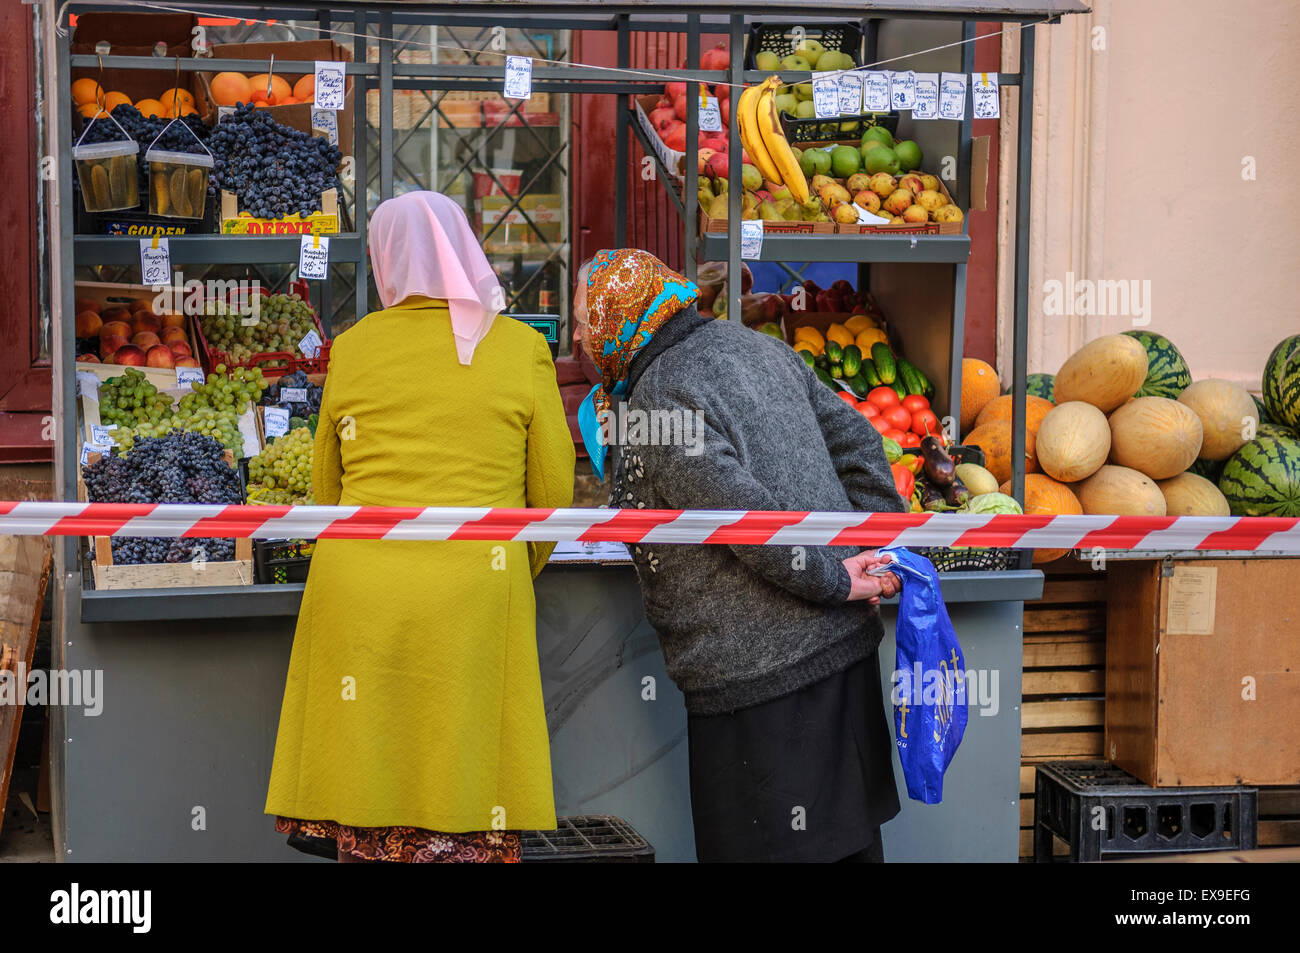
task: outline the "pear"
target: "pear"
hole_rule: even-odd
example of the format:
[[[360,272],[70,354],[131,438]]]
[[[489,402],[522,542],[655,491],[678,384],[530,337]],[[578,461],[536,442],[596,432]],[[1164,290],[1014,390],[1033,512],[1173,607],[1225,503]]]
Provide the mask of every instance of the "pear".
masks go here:
[[[829,176],[823,174],[813,175],[812,179],[809,183],[810,190],[815,193],[829,185],[835,184],[835,180]]]
[[[773,200],[777,202],[787,199],[792,199],[792,195],[788,187],[783,185],[777,188],[769,190]]]
[[[951,204],[947,204],[934,211],[933,216],[935,221],[943,223],[950,222],[959,222],[963,221],[964,216],[961,210],[955,205]]]
[[[947,199],[939,192],[927,189],[920,192],[916,200],[919,205],[929,212],[935,212],[940,208],[948,204]]]
[[[717,220],[727,220],[728,216],[728,199],[726,195],[717,195],[708,207],[707,213],[709,218]]]
[[[799,206],[801,217],[806,221],[813,221],[818,220],[814,217],[822,213],[822,206],[820,200],[815,197],[810,197],[808,201]]]
[[[833,213],[834,220],[838,223],[843,224],[856,224],[858,220],[858,215],[855,206],[851,203],[842,203],[835,206]]]
[[[782,215],[773,202],[769,201],[764,201],[759,204],[757,211],[758,217],[764,221],[771,222],[776,222],[783,221]]]
[[[782,221],[800,221],[799,206],[790,198],[774,202],[774,206],[780,216]]]
[[[838,184],[832,183],[819,190],[817,194],[828,207],[833,207],[841,202],[850,202],[851,196],[847,189]]]

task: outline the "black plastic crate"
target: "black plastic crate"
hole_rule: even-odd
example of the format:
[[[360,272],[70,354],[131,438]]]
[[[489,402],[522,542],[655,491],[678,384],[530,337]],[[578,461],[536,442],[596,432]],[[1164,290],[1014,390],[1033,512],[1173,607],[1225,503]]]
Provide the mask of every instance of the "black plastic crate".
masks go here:
[[[306,583],[314,541],[285,539],[254,539],[255,580],[261,584]]]
[[[608,815],[583,815],[557,819],[557,829],[553,831],[529,831],[521,832],[523,862],[557,862],[580,863],[607,862],[636,863],[654,863],[655,849],[629,825],[619,818]]]
[[[1034,846],[1036,862],[1052,862],[1052,835],[1069,843],[1071,863],[1153,854],[1248,850],[1257,847],[1258,789],[1245,787],[1187,787],[1153,788],[1105,761],[1064,761],[1036,765],[1034,812]]]

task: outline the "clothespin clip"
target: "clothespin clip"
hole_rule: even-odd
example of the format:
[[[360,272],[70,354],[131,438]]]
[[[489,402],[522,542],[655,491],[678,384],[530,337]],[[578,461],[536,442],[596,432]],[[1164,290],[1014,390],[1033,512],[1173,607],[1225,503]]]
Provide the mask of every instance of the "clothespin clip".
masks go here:
[[[151,249],[157,249],[159,246],[159,235],[156,230],[152,236],[151,245]]]
[[[981,72],[981,85],[985,87],[989,86],[988,76],[988,72]]]
[[[320,245],[320,233],[313,231],[313,249],[319,249]]]

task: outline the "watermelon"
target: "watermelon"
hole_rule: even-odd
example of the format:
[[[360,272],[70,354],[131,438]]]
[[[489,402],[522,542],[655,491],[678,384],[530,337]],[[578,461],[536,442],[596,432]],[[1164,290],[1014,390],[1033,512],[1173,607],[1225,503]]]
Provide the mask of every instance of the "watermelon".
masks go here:
[[[1282,436],[1265,435],[1248,442],[1226,462],[1218,486],[1228,500],[1232,514],[1250,516],[1274,516],[1291,517],[1300,516],[1300,439]]]
[[[1259,424],[1256,432],[1256,436],[1271,436],[1295,439],[1299,436],[1296,431],[1283,425],[1274,423],[1262,423]]]
[[[1265,364],[1262,380],[1263,403],[1270,420],[1287,426],[1294,430],[1300,430],[1300,334],[1285,338],[1274,348]]]
[[[1054,375],[1043,373],[1028,374],[1027,381],[1027,395],[1040,397],[1054,402]]]
[[[1148,373],[1142,387],[1135,393],[1134,397],[1155,396],[1176,399],[1192,381],[1188,365],[1180,353],[1170,340],[1157,333],[1137,330],[1131,330],[1122,333],[1138,340],[1148,352]]]
[[[1200,476],[1216,484],[1218,483],[1225,461],[1220,460],[1216,461],[1203,459],[1198,459],[1189,467],[1187,472]]]
[[[1260,424],[1271,423],[1275,423],[1268,413],[1261,399],[1252,394],[1252,399],[1255,403],[1258,415],[1258,420]]]

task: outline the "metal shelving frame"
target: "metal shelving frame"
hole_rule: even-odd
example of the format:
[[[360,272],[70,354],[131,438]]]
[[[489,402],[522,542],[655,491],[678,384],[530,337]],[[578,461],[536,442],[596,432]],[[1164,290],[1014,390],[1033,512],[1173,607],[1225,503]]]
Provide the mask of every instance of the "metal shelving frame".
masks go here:
[[[522,0],[505,5],[487,0],[452,3],[390,2],[259,2],[192,0],[185,7],[218,15],[311,22],[350,31],[354,60],[346,65],[355,87],[354,232],[331,236],[331,260],[355,266],[354,310],[359,319],[369,309],[366,255],[367,189],[366,95],[377,87],[380,101],[379,199],[391,198],[393,187],[393,89],[454,90],[501,90],[505,73],[502,65],[410,64],[394,62],[392,36],[396,25],[533,27],[538,29],[611,31],[617,35],[618,69],[629,68],[632,31],[685,32],[691,61],[697,61],[701,34],[728,34],[734,55],[728,71],[638,69],[635,76],[596,66],[534,64],[533,90],[553,93],[631,96],[658,90],[667,81],[754,82],[767,74],[742,68],[748,18],[741,0],[716,0],[706,13],[689,3],[580,0]],[[58,156],[57,205],[50,226],[57,290],[51,295],[55,376],[55,410],[60,440],[56,460],[57,483],[65,499],[75,499],[78,459],[73,338],[75,266],[138,263],[136,238],[74,235],[70,135],[70,68],[98,66],[98,56],[70,56],[67,37],[54,34],[55,24],[66,29],[67,14],[96,9],[94,2],[61,8],[52,0],[43,0],[44,42],[54,64],[47,99],[54,104],[51,146]],[[949,236],[768,236],[764,242],[764,259],[873,263],[943,263],[955,268],[950,392],[959,395],[968,235]],[[965,39],[973,39],[976,20],[1032,24],[1087,10],[1075,0],[953,0],[942,2],[823,0],[812,17],[807,5],[787,2],[764,6],[758,16],[767,22],[861,19],[867,40],[866,55],[873,58],[878,24],[891,18],[962,21]],[[998,74],[1000,85],[1020,88],[1016,195],[1013,366],[1014,421],[1024,421],[1034,30],[1021,32],[1020,72]],[[298,238],[186,235],[169,238],[174,264],[297,264]],[[687,162],[685,190],[674,202],[683,218],[691,273],[698,257],[727,260],[733,273],[740,269],[740,189],[731,190],[728,234],[695,239],[697,168]],[[255,594],[245,588],[192,592],[215,615],[242,616],[253,607],[235,596]],[[98,600],[96,618],[137,619],[147,592]],[[262,60],[180,59],[181,71],[262,71]],[[627,170],[631,135],[641,133],[631,109],[618,109],[615,168]],[[961,121],[958,202],[967,207],[972,123]],[[617,243],[626,241],[627,176],[620,174],[612,197]],[[156,57],[103,56],[105,68],[159,69]],[[62,548],[64,581],[78,588],[77,541],[68,538]],[[1014,437],[1014,493],[1023,496],[1023,435]],[[739,181],[741,156],[737,124],[730,124],[731,180]],[[688,155],[695,152],[698,100],[690,97]],[[381,61],[366,62],[370,27],[378,27]],[[312,72],[311,62],[278,62],[284,72]],[[974,69],[973,45],[963,46],[963,70]],[[730,315],[740,316],[738,284],[731,289]],[[786,82],[808,81],[809,74],[781,71]],[[666,184],[674,179],[660,166],[660,180]],[[176,595],[152,589],[153,596]],[[79,591],[66,604],[78,604]]]

